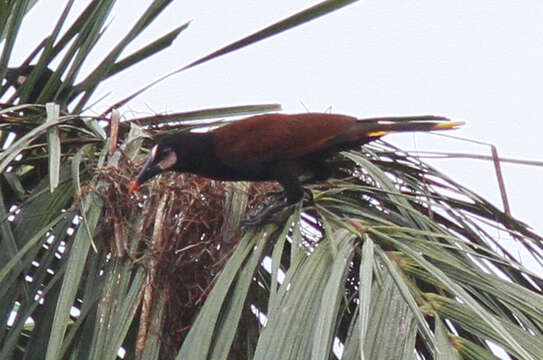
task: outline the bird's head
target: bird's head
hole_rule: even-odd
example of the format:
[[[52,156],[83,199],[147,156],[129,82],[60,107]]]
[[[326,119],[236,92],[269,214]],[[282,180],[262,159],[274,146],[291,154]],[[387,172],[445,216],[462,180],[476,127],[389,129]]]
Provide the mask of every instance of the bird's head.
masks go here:
[[[178,156],[174,148],[167,143],[161,142],[161,143],[154,145],[147,160],[135,181],[133,181],[128,191],[129,194],[137,190],[141,184],[164,171],[173,169],[178,163]]]
[[[28,65],[17,68],[8,68],[5,77],[7,83],[15,88],[19,88],[25,83],[35,66]]]

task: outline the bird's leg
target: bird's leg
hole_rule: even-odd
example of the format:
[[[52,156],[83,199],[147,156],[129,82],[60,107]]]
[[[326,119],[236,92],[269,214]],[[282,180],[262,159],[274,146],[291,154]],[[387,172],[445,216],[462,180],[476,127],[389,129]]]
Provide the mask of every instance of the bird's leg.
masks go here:
[[[264,197],[284,197],[285,195],[285,191],[283,190],[279,191],[274,191],[266,192],[264,195]]]
[[[279,201],[261,211],[260,213],[249,219],[242,221],[243,226],[253,226],[258,225],[271,218],[272,216],[285,209],[298,204],[299,203],[289,204],[285,201]]]
[[[308,166],[312,173],[312,177],[302,182],[305,183],[309,183],[320,182],[325,181],[331,177],[333,173],[333,171],[329,164],[322,158],[318,156],[318,158],[311,159],[307,162]]]
[[[283,187],[284,198],[265,209],[254,217],[243,222],[244,225],[256,225],[266,220],[271,216],[286,208],[296,205],[303,200],[305,190],[301,185],[297,177],[290,172],[288,170],[278,166],[274,175],[276,179]]]
[[[325,181],[330,178],[332,174],[332,170],[329,165],[325,162],[321,160],[310,161],[309,165],[312,175],[308,178],[304,179],[299,182],[302,184],[311,184],[317,182]],[[263,195],[266,197],[286,197],[287,195],[286,190],[280,191],[274,191],[268,192]],[[303,187],[304,192],[311,201],[313,200],[313,196],[311,191]]]
[[[270,197],[276,197],[284,201],[287,195],[285,190],[280,190],[282,191],[272,191],[264,193],[263,196],[267,198]],[[314,177],[301,181],[301,184],[309,184],[313,183],[317,181],[323,181],[329,178],[329,176],[324,177],[326,178]],[[305,197],[311,201],[313,201],[313,194],[310,189],[304,188],[303,187],[304,194],[305,192]]]
[[[306,198],[309,203],[314,205],[314,200],[313,193],[310,189],[304,188],[303,187],[304,194],[304,198],[303,196],[304,201]]]
[[[302,190],[302,196],[300,200],[294,201],[289,201],[287,196],[280,200],[269,206],[253,217],[249,219],[242,221],[242,224],[246,226],[252,226],[257,225],[269,219],[274,215],[280,212],[285,209],[290,208],[297,206],[304,197],[304,193]]]

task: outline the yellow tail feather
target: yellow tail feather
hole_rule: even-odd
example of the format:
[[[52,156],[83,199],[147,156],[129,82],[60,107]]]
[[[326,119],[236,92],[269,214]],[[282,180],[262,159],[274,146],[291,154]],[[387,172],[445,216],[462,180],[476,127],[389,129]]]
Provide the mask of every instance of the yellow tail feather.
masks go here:
[[[452,129],[456,128],[465,124],[465,122],[443,122],[437,123],[428,131],[439,130],[445,130]],[[391,130],[377,130],[379,131],[374,131],[366,133],[365,136],[370,137],[380,137],[390,133],[398,132],[397,131]],[[429,130],[424,130],[427,131]]]
[[[452,129],[461,126],[465,124],[466,123],[461,121],[459,122],[446,122],[436,123],[435,126],[430,130],[441,130]]]

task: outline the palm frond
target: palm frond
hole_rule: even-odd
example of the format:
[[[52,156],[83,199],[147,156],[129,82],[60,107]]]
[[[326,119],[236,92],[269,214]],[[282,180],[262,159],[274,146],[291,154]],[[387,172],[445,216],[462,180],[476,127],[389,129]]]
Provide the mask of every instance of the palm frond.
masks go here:
[[[154,0],[127,34],[83,81],[75,82],[87,56],[107,31],[106,25],[114,0],[92,0],[72,24],[65,23],[73,1],[68,1],[53,31],[34,47],[23,65],[35,64],[26,80],[0,110],[0,172],[0,316],[5,325],[0,335],[1,359],[115,359],[119,357],[143,359],[203,358],[222,359],[382,359],[493,359],[496,347],[517,359],[543,359],[541,336],[543,325],[543,278],[514,255],[519,252],[530,256],[538,267],[543,263],[542,239],[521,222],[413,155],[382,142],[341,154],[331,160],[337,170],[331,181],[310,186],[315,200],[284,215],[284,221],[253,228],[240,228],[240,221],[268,204],[264,194],[278,188],[274,183],[226,184],[190,175],[166,174],[144,186],[135,196],[125,192],[149,147],[147,139],[199,126],[221,126],[225,118],[280,109],[274,104],[223,107],[130,119],[119,125],[119,135],[109,137],[111,118],[81,114],[102,81],[166,48],[187,25],[182,25],[121,59],[121,53],[168,6],[169,0]],[[326,1],[193,62],[194,66],[303,23],[348,4],[353,1]],[[32,1],[21,1],[8,4],[9,17],[0,10],[0,33],[6,35],[0,63],[0,76],[12,70],[6,68],[22,19]],[[59,66],[52,72],[51,61],[62,54]],[[44,105],[25,104],[31,98]],[[4,96],[8,83],[0,91]]]

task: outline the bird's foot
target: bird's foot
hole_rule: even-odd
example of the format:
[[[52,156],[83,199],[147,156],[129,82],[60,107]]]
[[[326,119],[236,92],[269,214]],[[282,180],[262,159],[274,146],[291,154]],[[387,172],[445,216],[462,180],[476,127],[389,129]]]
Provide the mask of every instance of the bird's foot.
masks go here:
[[[304,196],[302,200],[304,201],[304,203],[314,204],[314,198],[313,193],[310,189],[304,188]]]
[[[270,221],[276,223],[283,223],[286,219],[285,215],[289,215],[298,206],[307,201],[313,204],[313,196],[311,191],[307,189],[304,189],[304,196],[298,201],[294,202],[290,202],[284,197],[285,192],[278,192],[273,195],[283,196],[283,197],[275,203],[264,209],[258,214],[251,218],[241,221],[242,226],[255,226],[261,224],[266,221]],[[289,211],[283,211],[285,210],[291,210]]]
[[[281,223],[287,218],[284,216],[291,213],[291,211],[283,211],[285,210],[292,210],[298,206],[301,202],[290,204],[285,201],[281,201],[266,208],[259,213],[253,217],[242,221],[241,224],[244,226],[256,226],[261,224],[265,222]]]
[[[268,198],[269,197],[276,197],[283,198],[286,196],[286,192],[283,190],[281,191],[272,191],[264,193],[264,197]]]

